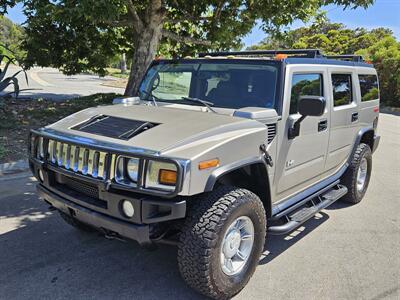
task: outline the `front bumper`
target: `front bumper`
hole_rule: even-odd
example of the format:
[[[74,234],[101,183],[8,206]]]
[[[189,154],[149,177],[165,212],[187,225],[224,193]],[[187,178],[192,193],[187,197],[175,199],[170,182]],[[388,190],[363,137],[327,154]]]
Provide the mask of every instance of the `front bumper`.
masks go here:
[[[184,218],[186,214],[186,201],[179,197],[169,199],[136,193],[132,191],[123,191],[112,189],[106,182],[92,179],[77,175],[49,166],[44,166],[31,159],[30,164],[31,170],[40,183],[37,186],[38,195],[55,208],[75,218],[80,221],[98,229],[118,235],[122,237],[134,240],[143,245],[151,243],[153,228],[162,226],[161,222],[170,221]],[[133,218],[127,218],[123,213],[121,209],[121,202],[127,200],[133,204],[135,212]],[[78,183],[82,190],[64,184],[71,179],[75,184]],[[95,194],[88,198],[86,188],[94,189]],[[43,180],[40,179],[39,170],[43,175]]]
[[[137,225],[128,223],[105,215],[86,208],[61,197],[47,189],[43,185],[39,184],[37,186],[37,190],[39,197],[43,198],[55,208],[67,214],[71,215],[78,220],[84,223],[99,229],[105,229],[114,232],[123,237],[135,240],[142,245],[149,244],[151,243],[149,229],[149,225]]]

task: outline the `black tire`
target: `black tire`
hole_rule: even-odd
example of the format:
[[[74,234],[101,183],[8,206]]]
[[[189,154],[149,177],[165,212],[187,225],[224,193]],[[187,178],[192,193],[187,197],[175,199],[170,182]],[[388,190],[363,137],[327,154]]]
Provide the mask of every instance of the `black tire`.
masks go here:
[[[188,215],[181,231],[178,249],[178,262],[181,275],[187,284],[202,294],[215,299],[228,299],[242,290],[253,274],[257,266],[264,247],[266,232],[266,219],[264,207],[260,199],[253,193],[248,190],[225,186],[221,186],[214,191],[191,201],[188,211]],[[228,276],[222,270],[220,262],[220,252],[223,237],[230,224],[240,216],[248,216],[254,225],[254,243],[248,259],[244,266],[238,274]]]
[[[369,184],[372,168],[372,153],[370,147],[366,144],[360,143],[357,147],[351,162],[348,168],[345,173],[342,177],[341,182],[343,184],[348,188],[348,192],[341,200],[354,204],[359,203],[364,196],[367,190]],[[364,186],[361,191],[357,189],[357,176],[360,165],[364,157],[367,162],[367,172]]]
[[[87,232],[94,232],[95,230],[94,228],[86,224],[81,222],[67,214],[61,211],[59,211],[59,213],[63,220],[68,224],[76,228],[77,229]]]

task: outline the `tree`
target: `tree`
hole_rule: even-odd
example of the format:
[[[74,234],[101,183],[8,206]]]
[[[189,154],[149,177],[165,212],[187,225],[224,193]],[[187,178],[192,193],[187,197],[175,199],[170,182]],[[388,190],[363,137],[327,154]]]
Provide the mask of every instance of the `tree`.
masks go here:
[[[400,107],[400,43],[392,36],[387,36],[365,49],[359,49],[356,53],[364,56],[368,60],[372,61],[379,75],[381,99],[384,104],[389,106]]]
[[[199,0],[195,1],[179,0],[88,0],[73,1],[63,0],[56,1],[45,0],[0,0],[0,7],[3,11],[19,2],[23,4],[27,20],[26,24],[27,36],[24,47],[27,51],[27,65],[30,66],[36,63],[43,66],[49,65],[57,67],[70,74],[92,69],[104,74],[108,59],[118,53],[126,53],[132,57],[132,61],[129,79],[125,95],[136,95],[141,80],[147,68],[155,56],[160,50],[175,54],[192,54],[199,50],[214,49],[228,49],[240,46],[240,38],[250,31],[257,19],[262,20],[264,29],[286,25],[297,19],[306,20],[323,5],[332,4],[341,5],[345,8],[368,7],[374,0],[311,0],[307,1],[253,0],[234,0],[230,1],[216,0]]]
[[[386,28],[378,28],[370,30],[364,28],[348,29],[344,24],[338,23],[332,23],[327,19],[325,14],[319,14],[311,25],[284,32],[273,32],[264,39],[260,44],[250,47],[250,49],[261,49],[310,48],[320,49],[326,54],[360,54],[367,60],[371,61],[377,70],[380,81],[381,102],[385,105],[400,107],[400,42],[396,41],[392,31]]]
[[[5,17],[0,15],[0,44],[11,50],[11,52],[4,49],[4,47],[0,47],[0,54],[6,54],[12,57],[16,56],[19,59],[25,55],[21,49],[21,44],[24,38],[24,31],[22,27],[13,23],[12,21]]]

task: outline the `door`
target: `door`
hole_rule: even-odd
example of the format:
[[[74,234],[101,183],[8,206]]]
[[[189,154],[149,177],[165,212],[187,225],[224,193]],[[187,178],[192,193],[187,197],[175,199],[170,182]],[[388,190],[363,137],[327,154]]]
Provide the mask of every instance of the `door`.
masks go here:
[[[306,117],[301,123],[300,134],[293,139],[289,139],[287,132],[294,122],[300,118],[300,114],[298,114],[297,104],[300,96],[324,96],[328,91],[326,85],[327,70],[323,67],[302,65],[304,66],[287,66],[287,69],[284,104],[281,124],[285,127],[279,132],[285,132],[281,136],[281,142],[278,146],[278,161],[276,170],[275,185],[275,201],[281,200],[296,193],[305,188],[317,182],[320,178],[324,170],[329,137],[329,110],[326,108],[323,115],[319,117]]]
[[[326,165],[326,171],[335,171],[341,167],[347,160],[352,150],[353,145],[357,132],[359,129],[359,118],[356,88],[355,84],[357,81],[355,77],[356,75],[351,68],[340,67],[342,68],[329,68],[329,83],[332,97],[331,110],[330,135]]]

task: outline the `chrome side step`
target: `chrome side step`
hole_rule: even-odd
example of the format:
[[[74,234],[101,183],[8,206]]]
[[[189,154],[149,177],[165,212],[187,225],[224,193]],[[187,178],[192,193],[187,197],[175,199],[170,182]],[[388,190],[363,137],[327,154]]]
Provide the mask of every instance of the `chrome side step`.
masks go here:
[[[277,235],[286,234],[294,230],[311,218],[317,213],[323,209],[327,207],[342,197],[348,192],[347,187],[340,184],[338,184],[333,187],[310,200],[306,203],[309,206],[304,206],[298,209],[293,213],[289,208],[287,214],[281,216],[286,219],[286,223],[282,225],[272,226],[268,227],[268,231],[270,234]]]

